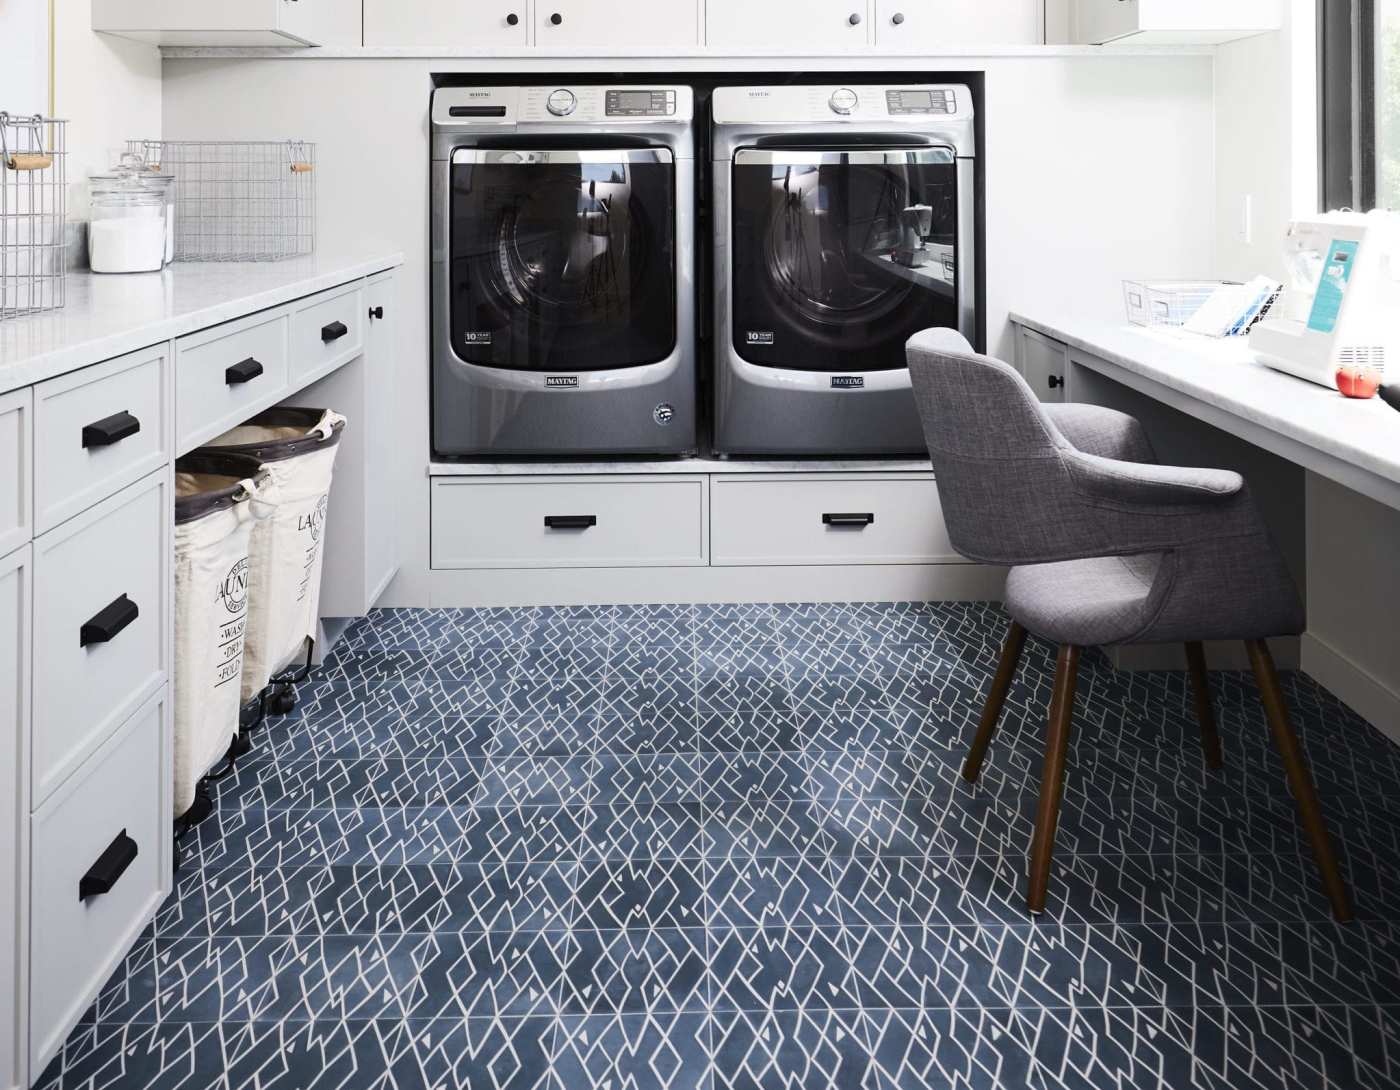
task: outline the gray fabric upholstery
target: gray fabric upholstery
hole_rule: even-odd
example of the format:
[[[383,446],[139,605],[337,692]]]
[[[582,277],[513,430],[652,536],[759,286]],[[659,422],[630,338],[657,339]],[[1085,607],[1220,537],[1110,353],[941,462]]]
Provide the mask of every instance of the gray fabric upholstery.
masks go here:
[[[1302,606],[1283,558],[1258,513],[1243,479],[1231,471],[1158,466],[1140,427],[1107,410],[1043,407],[1018,373],[1003,362],[974,353],[956,334],[927,330],[908,344],[910,371],[951,540],[959,553],[972,560],[1021,568],[1008,579],[1008,608],[1028,630],[1057,642],[1090,646],[1108,643],[1248,639],[1297,634],[1305,626]]]

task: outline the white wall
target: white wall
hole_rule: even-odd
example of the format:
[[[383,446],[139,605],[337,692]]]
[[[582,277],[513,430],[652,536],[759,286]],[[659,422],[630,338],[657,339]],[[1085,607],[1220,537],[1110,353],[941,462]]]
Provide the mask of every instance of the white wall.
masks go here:
[[[1020,304],[1120,313],[1120,279],[1130,275],[1198,276],[1211,267],[1214,238],[1212,75],[1209,57],[1035,58],[987,61],[989,337],[993,348],[1008,351],[1007,310]],[[396,451],[404,492],[405,571],[390,592],[394,604],[429,604],[428,567],[428,150],[427,108],[434,66],[419,60],[186,59],[165,62],[164,133],[169,138],[303,138],[318,141],[320,248],[374,244],[400,249],[407,255],[401,281],[401,443]]]
[[[49,108],[48,95],[48,17],[47,0],[0,0],[0,110],[22,114],[47,113]]]
[[[87,219],[87,176],[114,166],[127,138],[159,137],[161,122],[161,61],[156,47],[91,32],[91,0],[55,0],[55,115],[70,120],[67,133],[70,219]]]

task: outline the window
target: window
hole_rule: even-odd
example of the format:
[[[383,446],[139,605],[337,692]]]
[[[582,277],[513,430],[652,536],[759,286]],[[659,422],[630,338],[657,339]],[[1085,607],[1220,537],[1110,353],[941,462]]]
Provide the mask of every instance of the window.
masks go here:
[[[1367,209],[1378,206],[1400,208],[1400,0],[1319,0],[1319,105],[1321,153],[1321,187],[1325,208]]]
[[[1379,173],[1377,188],[1378,206],[1400,210],[1400,0],[1378,0],[1376,87],[1377,125],[1377,158]]]

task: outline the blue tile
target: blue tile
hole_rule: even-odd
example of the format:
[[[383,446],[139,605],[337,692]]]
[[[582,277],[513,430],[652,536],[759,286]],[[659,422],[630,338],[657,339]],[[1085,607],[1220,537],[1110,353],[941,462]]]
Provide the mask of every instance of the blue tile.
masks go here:
[[[703,1013],[708,1007],[705,930],[658,929],[622,931],[580,930],[571,935],[561,1005],[565,1014]]]
[[[577,812],[583,831],[579,849],[580,858],[586,861],[607,860],[700,859],[704,853],[702,834],[702,808],[698,802],[649,804],[634,801],[586,807]]]
[[[569,935],[561,932],[480,933],[411,935],[382,939],[405,1015],[412,1019],[544,1016],[557,1014],[564,969],[569,950]]]
[[[702,866],[699,860],[672,859],[667,860],[590,862],[582,865],[577,877],[577,927],[601,930],[673,928],[704,928],[706,920]]]
[[[712,1017],[715,1090],[871,1090],[873,1073],[866,1018],[858,1011],[815,1009],[718,1013]]]
[[[630,1090],[708,1090],[710,1083],[710,1028],[707,1016],[691,1013],[668,1014],[652,1011],[644,1015],[630,1014],[561,1017],[552,1050],[552,1074],[546,1090],[578,1090],[585,1087],[626,1087]]]
[[[841,929],[791,928],[712,930],[711,936],[710,970],[713,1008],[717,1011],[764,1011],[817,1009],[856,1010],[862,1005],[846,935]]]

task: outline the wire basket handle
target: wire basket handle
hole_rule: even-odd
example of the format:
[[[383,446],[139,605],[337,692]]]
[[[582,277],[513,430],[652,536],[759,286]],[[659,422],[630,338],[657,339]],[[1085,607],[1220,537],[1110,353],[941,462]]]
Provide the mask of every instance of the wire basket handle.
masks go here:
[[[314,169],[314,164],[308,150],[307,142],[292,140],[287,142],[290,162],[290,169],[292,173],[311,173]]]
[[[53,154],[44,151],[43,129],[44,119],[39,113],[25,119],[0,111],[0,159],[8,169],[16,171],[33,171],[47,169],[53,165]],[[6,131],[11,127],[18,129],[30,128],[34,134],[34,146],[40,150],[34,152],[9,151]]]

